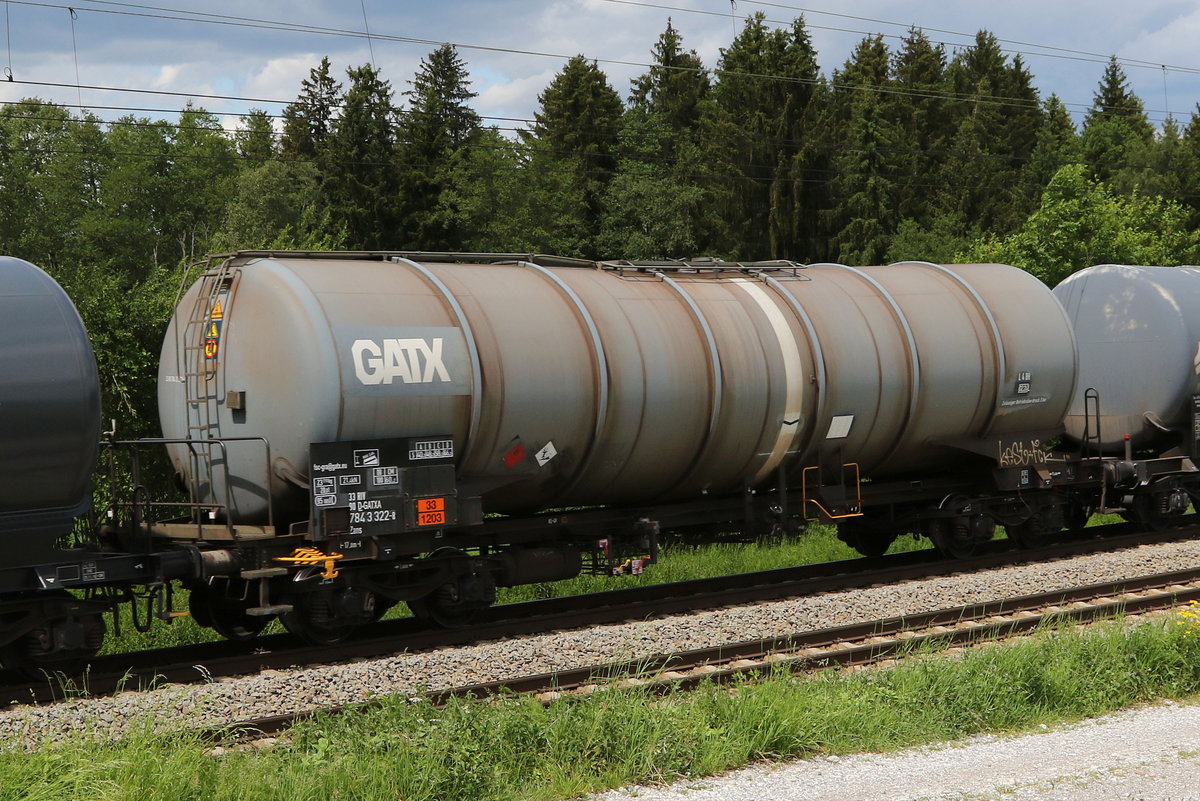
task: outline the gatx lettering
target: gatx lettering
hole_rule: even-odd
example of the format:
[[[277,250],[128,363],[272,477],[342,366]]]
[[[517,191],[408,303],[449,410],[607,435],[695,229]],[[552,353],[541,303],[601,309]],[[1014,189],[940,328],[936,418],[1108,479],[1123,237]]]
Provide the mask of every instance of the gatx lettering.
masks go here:
[[[398,380],[406,384],[415,383],[449,382],[450,378],[442,360],[443,338],[422,339],[418,338],[403,339],[385,339],[380,342],[368,339],[355,340],[351,348],[356,377],[364,385],[389,385]]]

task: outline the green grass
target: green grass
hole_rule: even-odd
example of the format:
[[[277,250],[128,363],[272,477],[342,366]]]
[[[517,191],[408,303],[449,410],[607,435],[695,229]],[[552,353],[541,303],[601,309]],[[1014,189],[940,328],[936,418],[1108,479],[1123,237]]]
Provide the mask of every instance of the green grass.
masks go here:
[[[524,585],[500,589],[499,602],[503,603],[597,592],[601,591],[821,563],[856,558],[861,555],[837,539],[835,527],[814,524],[804,533],[778,541],[690,546],[683,543],[669,541],[661,548],[659,562],[648,567],[643,574],[636,576],[580,576],[574,579],[547,584]],[[928,541],[902,536],[893,543],[888,553],[897,553],[931,547]]]
[[[546,707],[524,697],[489,703],[456,703],[443,710],[390,698],[378,709],[305,722],[274,748],[262,751],[232,749],[215,756],[197,737],[161,734],[161,722],[147,721],[144,730],[124,741],[92,743],[83,738],[27,753],[0,754],[0,801],[20,799],[255,801],[259,799],[406,801],[469,799],[560,799],[629,783],[657,782],[724,771],[757,760],[894,749],[987,731],[1006,732],[1097,715],[1156,698],[1186,698],[1200,692],[1200,644],[1195,617],[1178,616],[1179,625],[1109,623],[1086,629],[1054,629],[1027,640],[965,650],[960,659],[923,655],[886,669],[792,677],[782,674],[660,699],[641,691],[610,690],[585,698],[562,699]]]

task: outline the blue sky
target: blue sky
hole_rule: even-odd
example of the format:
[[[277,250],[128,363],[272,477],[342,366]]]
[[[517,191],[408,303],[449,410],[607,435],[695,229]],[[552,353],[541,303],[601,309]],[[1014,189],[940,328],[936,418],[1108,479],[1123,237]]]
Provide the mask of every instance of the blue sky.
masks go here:
[[[714,0],[168,0],[123,3],[110,0],[71,0],[70,5],[42,0],[4,0],[0,15],[0,64],[10,67],[14,82],[0,81],[0,102],[32,95],[91,108],[106,118],[132,110],[149,117],[164,117],[189,97],[232,122],[251,105],[276,113],[298,92],[300,82],[323,55],[330,58],[339,77],[346,68],[373,60],[398,92],[405,90],[421,58],[442,41],[457,44],[473,75],[477,110],[504,127],[532,117],[538,95],[569,56],[580,53],[598,60],[617,90],[627,96],[630,79],[640,74],[668,17],[711,67],[750,13],[762,10],[770,20],[783,25],[802,13],[809,25],[824,73],[840,66],[863,35],[882,32],[894,44],[911,24],[951,47],[967,43],[980,27],[993,31],[1010,51],[1022,53],[1044,96],[1055,91],[1079,116],[1090,102],[1108,54],[1131,60],[1124,68],[1156,122],[1169,111],[1186,120],[1200,99],[1200,61],[1194,44],[1200,37],[1200,3],[1174,0],[1005,0],[867,0],[819,4]],[[176,93],[163,95],[74,88],[78,84]],[[210,95],[256,98],[256,102],[216,99]]]

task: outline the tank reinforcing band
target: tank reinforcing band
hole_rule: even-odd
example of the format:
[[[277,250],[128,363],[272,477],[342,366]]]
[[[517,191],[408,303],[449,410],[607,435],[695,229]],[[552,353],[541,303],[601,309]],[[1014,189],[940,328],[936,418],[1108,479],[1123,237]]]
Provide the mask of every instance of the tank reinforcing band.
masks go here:
[[[881,298],[890,306],[897,323],[902,327],[909,356],[911,383],[907,407],[903,421],[894,440],[885,452],[885,456],[877,464],[884,464],[895,455],[908,432],[919,398],[921,387],[921,366],[913,332],[907,318],[890,292],[878,281],[862,270],[837,263],[821,263],[813,267],[830,267],[847,271],[857,276],[877,291]]]
[[[691,481],[703,462],[713,440],[723,405],[723,373],[716,341],[709,323],[696,302],[679,283],[662,272],[656,270],[651,273],[676,292],[690,310],[705,339],[708,348],[710,380],[710,413],[708,429],[691,464],[683,473],[683,477],[673,485],[665,494],[669,494]]]
[[[778,467],[794,444],[799,434],[803,407],[803,366],[798,344],[786,317],[775,298],[756,281],[742,277],[735,277],[729,282],[737,286],[747,294],[761,312],[770,326],[780,349],[784,368],[785,398],[784,408],[775,442],[762,465],[751,480],[752,485],[757,485]]]
[[[552,271],[540,265],[521,260],[518,265],[535,271],[546,277],[569,299],[584,322],[591,340],[597,384],[596,419],[592,439],[581,456],[574,474],[563,490],[563,494],[570,493],[584,476],[606,426],[610,394],[610,387],[607,358],[599,332],[592,315],[575,290]]]
[[[826,382],[827,374],[824,353],[810,316],[795,296],[786,290],[783,284],[773,277],[764,273],[752,273],[755,277],[759,277],[779,295],[790,307],[801,323],[808,339],[815,367],[815,392],[816,400],[812,420],[818,423],[825,417],[827,402]],[[807,442],[794,449],[789,455],[810,453],[815,448],[819,429],[814,425],[812,429],[812,435]],[[805,421],[798,419],[795,424],[799,435]]]
[[[1005,377],[1007,373],[1007,361],[1002,339],[997,322],[989,307],[973,286],[961,276],[943,265],[922,261],[908,261],[895,264],[911,264],[927,267],[945,275],[964,289],[973,300],[987,321],[991,335],[993,352],[996,358],[995,367],[995,392],[997,399],[1005,384]],[[999,407],[999,403],[991,403],[991,409],[980,433],[981,437],[986,435],[996,418]]]
[[[441,293],[461,327],[465,338],[472,369],[471,413],[466,442],[467,448],[474,447],[481,415],[482,399],[482,377],[481,362],[472,328],[464,311],[451,291],[433,272],[423,265],[405,257],[393,255],[389,257],[390,261],[407,265],[419,273]]]

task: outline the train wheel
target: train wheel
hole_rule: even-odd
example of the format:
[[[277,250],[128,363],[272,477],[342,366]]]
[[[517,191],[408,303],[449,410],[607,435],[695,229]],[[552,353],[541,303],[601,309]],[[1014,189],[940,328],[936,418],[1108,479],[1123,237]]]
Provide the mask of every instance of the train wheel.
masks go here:
[[[93,612],[62,618],[50,619],[0,649],[0,661],[8,668],[17,670],[32,678],[41,678],[46,674],[64,674],[69,676],[80,675],[100,650],[106,633],[106,626],[102,613]]]
[[[256,637],[263,629],[269,621],[268,617],[247,615],[246,610],[248,603],[237,596],[245,593],[228,593],[216,587],[202,586],[193,589],[189,598],[189,612],[199,625],[211,627],[225,638],[236,641],[244,641]]]
[[[1058,538],[1059,533],[1064,526],[1064,516],[1062,508],[1056,505],[1049,505],[1037,511],[1022,523],[1006,527],[1010,538],[1021,548],[1030,549],[1045,547]]]
[[[483,610],[496,601],[496,583],[490,572],[456,577],[422,598],[408,601],[408,605],[415,616],[443,628],[458,628],[468,625]]]
[[[973,536],[970,518],[964,517],[938,518],[927,521],[926,533],[936,549],[943,557],[954,559],[963,559],[974,555],[980,542]]]
[[[346,639],[356,629],[356,623],[337,614],[336,603],[332,593],[316,591],[296,595],[287,601],[293,606],[293,611],[282,614],[280,619],[287,630],[306,642],[315,645],[333,645]]]
[[[876,529],[849,521],[844,521],[838,525],[838,538],[863,556],[870,557],[877,557],[883,555],[895,540],[897,535],[894,531]]]

